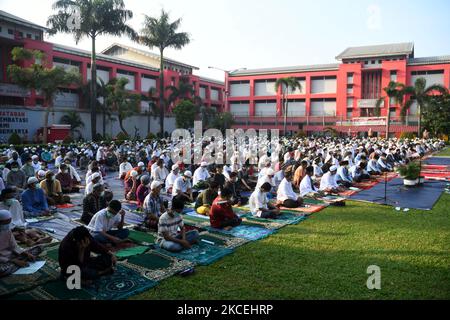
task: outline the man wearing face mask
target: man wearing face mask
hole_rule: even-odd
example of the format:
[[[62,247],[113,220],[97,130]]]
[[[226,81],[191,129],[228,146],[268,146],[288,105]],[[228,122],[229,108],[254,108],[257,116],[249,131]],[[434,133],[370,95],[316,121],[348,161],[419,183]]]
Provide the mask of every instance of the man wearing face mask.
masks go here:
[[[117,245],[128,241],[129,230],[123,228],[124,224],[125,211],[122,208],[121,203],[117,200],[112,200],[107,208],[101,210],[93,216],[88,226],[90,232],[96,241],[106,245]]]
[[[25,165],[23,165],[21,169],[25,174],[27,179],[35,176],[35,172],[36,172],[32,164],[33,164],[33,162],[31,158],[27,158],[26,160],[25,158]]]
[[[233,194],[232,190],[228,188],[224,188],[221,193],[214,201],[211,208],[210,215],[210,223],[212,227],[220,229],[229,230],[241,224],[242,219],[233,212],[231,200]]]
[[[73,186],[78,185],[81,183],[81,179],[76,169],[72,166],[72,162],[71,159],[66,157],[64,160],[64,164],[65,164],[69,174],[72,180],[72,184]],[[76,192],[78,191],[73,191]]]
[[[67,165],[63,163],[59,166],[59,170],[57,176],[56,174],[56,179],[60,182],[62,190],[62,192],[66,194],[68,193],[79,192],[79,188],[75,187],[74,187],[72,178],[69,172]]]
[[[250,210],[253,215],[262,218],[275,218],[281,214],[279,208],[276,207],[269,203],[268,198],[268,194],[272,187],[270,183],[266,182],[254,191],[251,195],[249,200]]]
[[[26,251],[19,247],[11,230],[11,225],[12,217],[10,212],[6,210],[0,210],[0,278],[12,274],[20,268],[29,266],[29,262],[35,261],[37,255],[41,253],[42,249],[38,246]]]
[[[35,217],[43,215],[43,216],[47,216],[51,215],[46,198],[44,191],[40,187],[40,185],[37,178],[32,177],[28,179],[27,185],[27,189],[21,194],[21,201],[23,206],[24,212],[25,217]]]
[[[137,187],[136,192],[136,197],[138,204],[138,205],[141,209],[143,206],[144,201],[147,195],[149,194],[150,190],[150,176],[146,175],[140,177],[140,181],[141,181],[140,185]]]
[[[0,196],[0,209],[7,210],[11,213],[12,219],[11,225],[13,230],[16,227],[25,227],[26,223],[24,216],[22,205],[20,203],[17,199],[15,199],[16,194],[16,190],[11,188],[7,188],[2,190]]]
[[[17,162],[12,162],[11,164],[11,168],[10,172],[8,172],[6,181],[7,187],[15,187],[18,191],[22,191],[25,187],[27,180],[25,173],[21,170],[19,168],[19,163]]]
[[[45,193],[47,197],[47,201],[50,206],[60,205],[70,203],[70,197],[63,195],[61,186],[60,181],[56,179],[55,174],[51,171],[47,171],[46,175],[46,179],[40,183],[40,187]]]
[[[173,186],[172,193],[172,197],[180,199],[184,202],[194,202],[194,198],[193,197],[191,181],[192,175],[191,171],[185,171],[182,176],[176,179]]]
[[[93,186],[93,191],[89,194],[83,199],[83,213],[81,219],[81,221],[87,225],[89,224],[93,216],[98,212],[103,209],[107,207],[107,204],[104,196],[105,192],[102,184],[97,184]]]
[[[22,167],[22,162],[20,158],[18,153],[15,151],[11,153],[11,156],[9,160],[7,161],[10,163],[17,162],[19,167]]]
[[[32,161],[31,165],[32,165],[35,171],[36,172],[37,172],[42,169],[42,167],[39,161],[39,157],[37,155],[33,155],[32,157]]]
[[[146,216],[145,221],[145,225],[147,228],[157,230],[159,218],[166,210],[166,206],[160,194],[161,189],[162,185],[160,181],[153,181],[150,186],[151,190],[150,194],[147,195],[144,201],[143,208]]]

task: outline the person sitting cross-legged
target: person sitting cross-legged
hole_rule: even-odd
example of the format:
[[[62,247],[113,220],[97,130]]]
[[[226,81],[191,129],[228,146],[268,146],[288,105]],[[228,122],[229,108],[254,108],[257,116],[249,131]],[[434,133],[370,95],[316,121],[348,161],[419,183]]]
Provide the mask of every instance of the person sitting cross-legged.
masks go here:
[[[322,176],[320,186],[320,190],[326,193],[338,193],[344,190],[345,189],[337,184],[336,179],[337,167],[333,165],[333,166],[330,167],[329,171]]]
[[[215,199],[211,208],[210,215],[210,222],[212,227],[220,229],[229,230],[241,224],[242,223],[242,219],[234,213],[232,207],[231,203],[231,199],[233,194],[231,189],[225,187],[221,192],[220,196]]]
[[[275,218],[282,213],[280,213],[280,209],[276,207],[269,203],[267,196],[271,189],[272,189],[272,185],[270,183],[266,182],[258,188],[251,194],[249,202],[250,208],[252,215],[262,218]]]
[[[41,182],[40,185],[41,188],[45,193],[47,197],[47,201],[50,206],[59,205],[70,203],[70,197],[63,194],[60,182],[56,179],[55,174],[51,171],[46,171],[46,179]]]
[[[163,184],[161,181],[156,180],[151,183],[150,187],[151,191],[146,197],[143,204],[143,209],[146,216],[144,223],[146,227],[150,229],[157,230],[160,216],[166,211],[166,207],[162,198],[160,194]]]
[[[93,191],[89,194],[83,199],[83,213],[81,217],[81,221],[85,224],[88,225],[94,215],[102,209],[106,208],[107,204],[104,195],[104,186],[101,184],[97,184],[93,186]]]
[[[62,241],[59,247],[58,258],[61,271],[61,278],[64,279],[71,275],[66,272],[69,266],[79,266],[81,273],[81,281],[83,285],[88,285],[94,280],[98,279],[102,276],[111,274],[116,263],[116,257],[108,250],[94,239],[87,228],[82,225],[71,230]],[[95,257],[90,254],[95,253]]]
[[[190,249],[193,244],[198,243],[199,234],[197,230],[193,230],[186,232],[181,214],[184,208],[184,201],[175,197],[172,201],[172,205],[170,209],[160,217],[158,225],[158,237],[157,241],[160,247],[171,252],[179,252],[185,249]],[[179,228],[180,232],[177,232]]]
[[[112,200],[109,204],[107,208],[101,210],[94,215],[89,223],[88,228],[96,241],[106,245],[117,245],[128,241],[129,230],[124,228],[124,222],[125,212],[122,208],[121,203],[117,200]]]
[[[41,188],[37,178],[32,177],[27,180],[27,188],[21,195],[21,200],[23,207],[25,217],[47,216],[51,215],[45,194]]]
[[[211,181],[208,188],[200,193],[197,198],[195,205],[196,212],[199,214],[204,215],[209,215],[211,207],[218,194],[219,189],[219,185],[215,181]]]
[[[291,172],[285,174],[285,177],[281,182],[278,188],[277,195],[277,201],[283,206],[287,208],[296,208],[300,207],[303,203],[303,199],[297,194],[293,190],[292,181],[293,177]]]
[[[74,185],[73,180],[69,171],[69,167],[65,164],[64,163],[59,166],[59,170],[56,176],[56,179],[60,182],[62,191],[65,194],[79,192],[79,188]]]

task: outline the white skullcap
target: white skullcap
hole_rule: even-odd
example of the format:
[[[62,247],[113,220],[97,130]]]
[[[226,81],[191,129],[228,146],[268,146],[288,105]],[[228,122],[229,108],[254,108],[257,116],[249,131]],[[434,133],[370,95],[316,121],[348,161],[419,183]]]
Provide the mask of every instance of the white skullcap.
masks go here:
[[[272,169],[268,169],[266,172],[267,176],[271,176],[275,174],[274,170]]]
[[[152,191],[153,190],[157,188],[162,185],[162,182],[155,180],[157,181],[154,181],[152,182],[150,187]]]
[[[208,165],[208,163],[204,161],[202,162],[201,162],[200,166],[203,167],[207,167]]]
[[[38,172],[38,176],[43,177],[46,175],[46,172],[42,170],[39,170]]]
[[[136,177],[138,174],[138,172],[134,170],[132,170],[130,174],[132,177]]]
[[[101,176],[100,173],[96,172],[97,173],[92,174],[92,180],[98,178],[102,177]]]
[[[143,162],[139,162],[138,165],[138,167],[145,167],[145,164]]]
[[[330,171],[337,171],[337,167],[334,165],[330,167]]]
[[[38,159],[39,157],[37,155],[33,155],[32,157],[33,161],[34,159]]]
[[[39,181],[38,179],[34,177],[30,177],[27,181],[27,183],[28,185],[38,183]]]
[[[0,210],[0,220],[8,220],[12,218],[12,216],[10,212],[11,211],[5,210]]]
[[[172,170],[176,170],[180,168],[179,167],[177,164],[173,164],[175,165],[172,165]]]
[[[191,178],[192,176],[192,172],[190,171],[186,171],[182,174],[186,177],[187,177]]]

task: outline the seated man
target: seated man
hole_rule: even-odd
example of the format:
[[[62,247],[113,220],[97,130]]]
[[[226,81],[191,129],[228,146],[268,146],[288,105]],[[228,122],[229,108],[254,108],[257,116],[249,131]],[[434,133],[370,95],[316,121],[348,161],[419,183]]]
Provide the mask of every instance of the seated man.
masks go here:
[[[40,247],[35,247],[26,251],[19,247],[15,239],[10,225],[12,220],[12,217],[10,212],[6,210],[0,210],[0,278],[9,275],[13,273],[22,267],[27,267],[29,261],[35,261],[35,257],[42,251]]]
[[[193,184],[194,188],[199,189],[204,189],[208,187],[208,182],[207,182],[210,177],[210,175],[207,168],[208,166],[207,162],[202,162],[200,166],[194,171],[193,178]]]
[[[270,191],[272,187],[269,183],[265,183],[259,188],[258,188],[251,194],[249,202],[250,208],[252,215],[263,218],[275,218],[281,214],[279,208],[276,207],[269,203],[267,196]]]
[[[137,189],[140,184],[139,175],[138,171],[134,170],[133,169],[128,177],[129,178],[125,178],[125,199],[129,201],[136,201],[136,193]]]
[[[83,199],[83,212],[81,220],[84,224],[88,225],[95,214],[101,210],[107,207],[106,199],[102,195],[104,192],[104,188],[102,184],[97,184],[93,187],[93,191],[89,194]]]
[[[228,188],[233,191],[232,192],[231,203],[233,206],[239,206],[246,205],[248,202],[248,198],[246,197],[241,196],[241,184],[239,179],[238,181],[238,173],[236,172],[231,172],[229,176],[229,181],[226,182],[224,188]]]
[[[125,212],[122,208],[121,203],[117,200],[112,200],[107,208],[101,210],[94,215],[89,223],[88,228],[95,240],[105,245],[114,246],[128,241],[129,230],[124,228],[124,222]]]
[[[381,175],[381,170],[378,164],[379,155],[377,154],[376,154],[368,161],[367,166],[367,170],[370,175]]]
[[[172,194],[173,185],[176,179],[180,177],[179,174],[179,167],[176,163],[172,166],[172,170],[167,177],[165,181],[165,186],[167,194]]]
[[[224,185],[225,185],[226,179],[223,173],[223,165],[216,165],[215,172],[212,177],[212,180],[216,182],[219,186],[220,189],[223,189]]]
[[[22,167],[21,169],[25,174],[27,179],[31,177],[35,176],[35,169],[33,166],[33,161],[31,157],[29,157],[25,159],[25,163]]]
[[[97,279],[104,275],[108,275],[113,273],[113,267],[116,263],[116,257],[103,246],[94,239],[87,228],[82,225],[71,230],[62,241],[59,247],[58,258],[61,271],[61,278],[64,279],[68,277],[67,270],[68,266],[79,266],[81,273],[81,280],[83,285],[89,285],[92,281]],[[95,257],[91,256],[91,253],[96,253]]]
[[[173,186],[172,191],[172,197],[180,199],[185,202],[193,202],[194,200],[193,196],[191,183],[192,173],[189,171],[185,171],[182,176],[176,179]]]
[[[132,165],[130,164],[126,156],[123,156],[119,167],[119,179],[124,180],[127,173],[133,169]]]
[[[353,182],[360,182],[364,180],[370,179],[370,175],[365,171],[366,166],[366,162],[362,161],[350,168],[350,174],[352,178]]]
[[[79,188],[74,186],[73,181],[68,169],[67,165],[63,163],[63,164],[60,165],[58,173],[55,178],[60,182],[62,191],[65,194],[77,192],[79,192]]]
[[[200,193],[197,198],[195,205],[196,212],[199,214],[208,216],[210,214],[210,210],[214,200],[217,198],[219,187],[217,183],[213,181],[211,181],[208,188]]]
[[[221,194],[215,199],[211,208],[210,215],[210,222],[212,227],[220,229],[229,230],[241,224],[242,223],[242,219],[234,213],[232,208],[231,201],[232,193],[231,189],[225,188],[221,192]]]
[[[85,196],[86,196],[92,192],[93,190],[94,185],[100,184],[103,185],[100,173],[97,172],[92,175],[91,176],[90,182],[87,185],[85,191]]]
[[[344,160],[340,162],[340,166],[337,170],[336,178],[336,182],[340,185],[349,188],[352,186],[352,179],[348,169],[348,160]]]
[[[77,186],[80,185],[81,181],[80,175],[78,173],[76,169],[72,165],[72,161],[70,158],[66,157],[64,160],[64,164],[65,164],[69,174],[72,180],[72,184],[73,186]],[[72,191],[75,192],[79,192],[77,191]]]
[[[172,201],[172,207],[160,217],[158,225],[158,237],[157,241],[161,248],[173,252],[179,252],[185,249],[190,249],[193,244],[198,243],[199,234],[197,230],[193,230],[186,232],[181,215],[184,208],[184,201],[174,198]]]
[[[27,182],[26,174],[21,170],[20,170],[18,162],[13,162],[10,164],[11,168],[6,177],[6,186],[9,187],[14,187],[19,191],[23,191],[26,186]]]
[[[320,191],[316,188],[312,179],[313,176],[315,171],[314,167],[310,166],[306,168],[306,174],[304,178],[302,180],[300,184],[300,196],[302,197],[313,198],[317,198],[322,196],[323,195],[321,191]]]
[[[321,191],[328,193],[338,193],[344,190],[343,189],[343,188],[338,185],[336,181],[336,179],[337,167],[333,165],[333,166],[330,167],[329,171],[324,174],[321,179],[320,188]]]
[[[142,208],[145,199],[149,193],[151,188],[150,187],[150,176],[146,175],[144,175],[140,177],[141,184],[137,187],[136,192],[136,197],[138,204],[139,207]]]
[[[21,195],[21,200],[23,207],[25,217],[47,216],[51,215],[45,194],[43,190],[41,189],[37,178],[32,177],[28,179],[27,188]]]
[[[283,207],[290,208],[296,208],[300,207],[303,203],[303,199],[297,194],[293,190],[292,181],[293,177],[291,171],[285,175],[285,178],[281,182],[278,189],[277,194],[277,200]]]
[[[1,191],[0,196],[0,209],[9,211],[11,213],[12,219],[11,225],[12,229],[16,228],[23,228],[27,225],[25,220],[22,206],[19,201],[15,198],[16,194],[16,190],[11,188],[6,188]]]
[[[60,205],[70,203],[70,197],[66,195],[63,195],[61,186],[60,181],[56,179],[55,174],[51,171],[46,171],[46,179],[40,183],[41,189],[45,192],[47,199],[47,203],[51,206]]]
[[[160,192],[162,188],[162,182],[157,180],[151,183],[150,187],[151,191],[146,197],[144,201],[143,206],[144,212],[146,216],[144,223],[146,227],[150,229],[157,230],[160,216],[166,211],[166,207],[162,198],[160,195]]]

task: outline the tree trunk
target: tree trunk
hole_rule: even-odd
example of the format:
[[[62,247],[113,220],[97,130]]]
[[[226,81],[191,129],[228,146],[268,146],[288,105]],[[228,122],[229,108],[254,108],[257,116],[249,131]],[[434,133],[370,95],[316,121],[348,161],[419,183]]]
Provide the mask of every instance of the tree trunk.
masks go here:
[[[104,106],[103,113],[103,125],[102,127],[103,139],[105,139],[106,131],[106,106]]]
[[[421,136],[421,104],[418,100],[417,105],[418,103],[418,136],[417,136],[420,140]]]
[[[163,54],[163,50],[160,50],[160,60],[161,58],[160,65],[160,130],[161,138],[165,137],[164,136],[164,115],[165,111],[164,100],[164,71]]]
[[[151,119],[151,115],[150,110],[149,110],[147,114],[147,137],[150,133]],[[148,107],[150,108],[150,106]]]
[[[50,109],[50,104],[49,102],[45,110],[44,122],[43,133],[43,143],[46,144],[47,144],[48,140],[48,124]]]
[[[119,122],[119,125],[121,129],[126,136],[129,136],[128,132],[126,130],[123,125],[123,119],[119,114],[118,118]]]
[[[90,99],[91,117],[91,130],[92,140],[95,141],[97,132],[96,129],[96,103],[97,99],[96,74],[96,61],[95,36],[91,38],[92,42],[91,63],[91,95]]]

